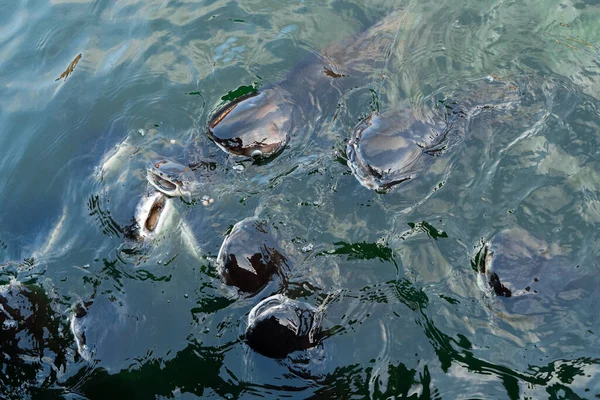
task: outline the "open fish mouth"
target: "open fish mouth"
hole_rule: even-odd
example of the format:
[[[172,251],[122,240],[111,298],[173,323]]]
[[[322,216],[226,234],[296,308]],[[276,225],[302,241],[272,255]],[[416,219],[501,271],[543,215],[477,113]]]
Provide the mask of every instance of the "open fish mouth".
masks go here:
[[[152,203],[149,211],[146,217],[145,221],[143,221],[143,228],[149,232],[154,232],[156,229],[160,220],[163,211],[165,207],[165,200],[164,196],[157,196]]]
[[[172,210],[171,199],[161,192],[157,191],[143,196],[136,208],[133,225],[128,230],[126,237],[136,241],[143,241],[154,237],[162,231],[168,217]]]
[[[191,187],[194,180],[194,176],[191,169],[187,166],[168,160],[159,160],[147,167],[147,173],[146,177],[149,183],[158,191],[170,197],[191,197]]]

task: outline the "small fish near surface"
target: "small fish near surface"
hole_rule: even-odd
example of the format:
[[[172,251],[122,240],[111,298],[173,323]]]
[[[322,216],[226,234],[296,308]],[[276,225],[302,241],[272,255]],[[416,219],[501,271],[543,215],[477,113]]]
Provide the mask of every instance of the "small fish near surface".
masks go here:
[[[72,73],[82,57],[82,53],[79,53],[71,62],[69,65],[66,69],[55,81],[58,81],[62,79],[66,80]]]

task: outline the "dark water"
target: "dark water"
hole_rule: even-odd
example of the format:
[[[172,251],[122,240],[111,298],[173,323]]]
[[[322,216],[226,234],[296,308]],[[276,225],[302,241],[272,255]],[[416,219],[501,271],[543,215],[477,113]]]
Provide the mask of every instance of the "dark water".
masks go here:
[[[0,397],[13,398],[448,398],[594,398],[600,396],[600,321],[597,307],[600,285],[598,254],[600,211],[600,12],[598,1],[369,1],[27,1],[0,1],[0,172],[0,281],[41,289],[40,300],[31,301],[31,314],[47,316],[41,338],[18,336],[29,357],[2,359]],[[345,148],[355,125],[370,112],[398,112],[423,118],[444,110],[447,103],[482,105],[494,100],[489,84],[505,84],[507,101],[499,109],[466,115],[450,150],[430,160],[419,177],[384,194],[362,187],[346,164]],[[223,153],[204,133],[212,113],[234,95],[282,82],[305,113],[286,149],[269,163],[259,164]],[[270,223],[291,263],[288,284],[275,283],[256,296],[240,296],[221,283],[213,264],[226,232],[237,222],[252,215]],[[320,308],[333,333],[318,346],[276,361],[256,354],[243,341],[248,311],[262,299],[277,292]],[[176,198],[164,232],[143,247],[125,240],[124,231],[146,186],[145,165],[160,155],[184,162],[205,162],[197,172],[201,185],[190,205]],[[510,298],[493,296],[473,262],[484,241],[494,249],[494,269],[513,294]],[[95,345],[82,357],[68,325],[77,304],[88,304],[88,342]],[[321,74],[324,64],[334,71],[324,80]],[[215,200],[203,207],[203,195]]]

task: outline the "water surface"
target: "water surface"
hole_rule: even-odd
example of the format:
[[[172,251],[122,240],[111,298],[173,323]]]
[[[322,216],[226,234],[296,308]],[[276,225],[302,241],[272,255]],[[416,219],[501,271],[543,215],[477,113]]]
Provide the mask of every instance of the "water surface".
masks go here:
[[[0,87],[0,168],[1,172],[0,281],[4,284],[14,279],[43,287],[64,330],[65,362],[51,356],[27,365],[40,373],[27,383],[14,376],[1,376],[1,391],[7,398],[44,395],[71,398],[322,398],[593,398],[600,395],[600,327],[595,300],[600,294],[597,225],[600,221],[600,164],[600,8],[596,1],[279,1],[52,1],[0,1]],[[491,82],[505,82],[514,97],[507,109],[471,114],[463,125],[461,137],[418,178],[385,194],[365,189],[346,166],[345,149],[354,126],[369,113],[403,111],[425,118],[444,108],[444,103],[485,104]],[[308,117],[280,155],[265,165],[226,155],[204,134],[212,113],[238,92],[285,82]],[[233,224],[252,215],[267,221],[287,244],[292,272],[287,286],[273,285],[257,296],[238,296],[220,282],[213,264],[224,236]],[[317,347],[278,361],[255,354],[242,340],[251,307],[275,292],[321,307],[334,333]],[[176,200],[169,229],[149,246],[136,246],[123,237],[145,185],[145,165],[158,156],[201,163],[202,193],[216,199],[212,205]],[[497,271],[510,284],[533,278],[527,295],[499,299],[483,289],[472,263],[481,241],[507,240],[519,261]],[[80,356],[67,328],[74,305],[92,299],[90,323],[97,323],[96,352],[87,360]],[[304,79],[327,62],[336,74],[353,73],[313,85]],[[70,74],[59,77],[81,53]]]

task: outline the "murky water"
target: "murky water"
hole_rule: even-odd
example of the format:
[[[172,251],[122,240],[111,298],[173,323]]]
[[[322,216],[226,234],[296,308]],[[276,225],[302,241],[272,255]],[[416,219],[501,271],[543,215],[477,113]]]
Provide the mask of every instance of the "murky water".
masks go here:
[[[592,398],[600,396],[600,321],[596,305],[600,290],[599,240],[600,200],[600,5],[594,0],[550,1],[238,1],[0,1],[0,172],[0,276],[2,307],[0,397],[131,398],[507,398]],[[314,308],[328,334],[315,346],[275,360],[256,353],[243,340],[251,308],[275,293]],[[284,258],[286,269],[255,294],[240,293],[223,284],[215,265],[222,241],[235,224],[251,216],[263,222],[277,238],[271,243]],[[237,115],[256,117],[257,130],[268,116],[289,135],[284,149],[266,162],[226,154],[205,133],[215,113],[241,95],[278,92],[278,107]],[[148,187],[146,167],[161,158],[193,166],[197,183],[189,196],[169,198],[155,236],[141,243],[128,239],[128,227]],[[370,116],[378,119],[376,135],[357,134],[355,127]],[[489,281],[494,272],[512,296],[497,296]],[[405,153],[410,146],[432,150],[427,153]],[[346,153],[350,139],[362,147]],[[482,247],[493,253],[482,262]],[[393,132],[410,132],[400,140]]]

